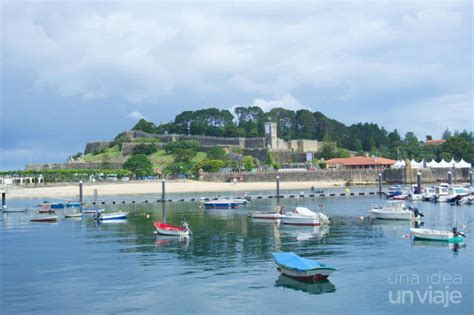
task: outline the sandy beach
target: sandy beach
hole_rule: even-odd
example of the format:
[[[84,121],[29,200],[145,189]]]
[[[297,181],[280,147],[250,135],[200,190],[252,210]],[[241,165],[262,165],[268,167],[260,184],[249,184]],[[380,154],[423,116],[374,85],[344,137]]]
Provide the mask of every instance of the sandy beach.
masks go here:
[[[260,190],[275,190],[276,186],[275,182],[241,182],[237,183],[211,182],[204,182],[180,180],[178,181],[167,181],[165,189],[167,193],[207,192],[246,192]],[[149,182],[108,183],[85,183],[83,190],[85,196],[92,196],[96,188],[99,195],[121,195],[142,194],[161,193],[162,186],[161,181],[153,181]],[[72,198],[77,197],[79,193],[78,184],[70,184],[62,186],[26,187],[11,186],[8,190],[8,198]],[[332,182],[280,182],[280,190],[301,189],[310,189],[312,185],[316,188],[326,188],[343,186],[344,182],[330,181]]]

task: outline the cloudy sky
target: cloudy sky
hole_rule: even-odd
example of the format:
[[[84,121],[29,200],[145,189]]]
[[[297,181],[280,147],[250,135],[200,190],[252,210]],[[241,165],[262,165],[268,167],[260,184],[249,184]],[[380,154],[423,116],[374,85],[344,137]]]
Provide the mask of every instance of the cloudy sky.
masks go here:
[[[397,128],[402,133],[413,131],[422,139],[427,133],[439,138],[443,129],[473,129],[472,1],[356,1],[268,2],[257,5],[247,2],[180,2],[111,1],[99,2],[26,2],[1,0],[1,118],[0,169],[21,169],[26,163],[62,162],[72,153],[82,151],[86,142],[109,139],[132,126],[142,116],[157,123],[172,120],[180,111],[207,107],[232,108],[238,105],[257,105],[266,110],[276,106],[291,109],[308,108],[349,124],[357,122],[375,122],[391,130]]]

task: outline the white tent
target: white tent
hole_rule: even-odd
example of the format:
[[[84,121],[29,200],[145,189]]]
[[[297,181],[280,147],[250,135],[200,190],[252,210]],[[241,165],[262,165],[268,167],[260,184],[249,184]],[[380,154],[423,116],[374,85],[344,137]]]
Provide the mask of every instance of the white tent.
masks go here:
[[[420,169],[424,168],[424,160],[423,160],[420,162],[419,163],[417,162],[413,159],[410,161],[410,165],[412,169]]]
[[[455,164],[455,168],[471,168],[471,163],[468,163],[462,159],[460,160],[462,161],[460,161]]]
[[[440,163],[439,161],[437,168],[450,168],[453,166],[449,164],[451,163],[446,162],[443,158]]]
[[[438,162],[436,162],[433,158],[431,161],[426,163],[426,166],[429,168],[437,168],[438,166]]]
[[[450,167],[454,168],[455,167],[457,163],[454,159],[453,157],[452,160],[448,163]]]
[[[391,166],[391,168],[397,169],[402,168],[406,167],[405,166],[405,161],[400,161],[399,159],[396,163]]]

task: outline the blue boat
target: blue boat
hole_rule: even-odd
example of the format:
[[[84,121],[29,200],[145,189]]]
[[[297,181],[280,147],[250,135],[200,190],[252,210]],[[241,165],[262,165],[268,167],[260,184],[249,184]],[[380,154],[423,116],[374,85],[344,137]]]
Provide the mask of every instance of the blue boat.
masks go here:
[[[318,262],[315,260],[303,258],[292,252],[283,252],[279,253],[273,253],[273,257],[278,266],[278,269],[284,274],[289,277],[294,278],[298,280],[305,281],[315,281],[324,280],[328,278],[336,269],[335,267],[325,264]]]
[[[203,202],[204,206],[209,209],[222,209],[237,208],[239,203],[234,200],[224,199],[219,199],[215,200]]]
[[[65,204],[63,203],[51,203],[50,206],[51,209],[63,209],[65,208]]]
[[[80,207],[81,205],[81,203],[79,202],[67,202],[66,205],[66,207]]]

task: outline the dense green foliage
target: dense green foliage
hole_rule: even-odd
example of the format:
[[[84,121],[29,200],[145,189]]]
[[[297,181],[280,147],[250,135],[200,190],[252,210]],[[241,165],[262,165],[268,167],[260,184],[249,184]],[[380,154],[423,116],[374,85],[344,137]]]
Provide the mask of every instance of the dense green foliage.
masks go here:
[[[153,173],[153,167],[151,162],[147,157],[146,155],[142,154],[137,154],[139,155],[134,155],[127,160],[123,165],[124,169],[126,169],[133,173],[135,177],[141,177],[154,174]]]
[[[154,153],[157,152],[157,149],[155,145],[153,144],[147,144],[141,143],[143,144],[139,144],[134,147],[133,152],[134,155],[140,154],[149,155]]]
[[[242,160],[242,162],[243,166],[246,171],[250,171],[256,167],[254,160],[252,156],[244,156]]]
[[[318,112],[312,112],[305,109],[294,111],[281,108],[275,108],[266,113],[258,107],[236,107],[233,115],[230,111],[212,108],[183,112],[175,117],[174,121],[157,126],[142,119],[132,129],[159,134],[170,133],[200,135],[236,137],[264,137],[264,122],[273,121],[278,123],[277,135],[284,140],[299,139],[313,139],[321,141],[335,142],[338,148],[343,148],[359,154],[366,152],[375,155],[398,159],[440,159],[463,158],[469,162],[474,162],[474,141],[472,131],[453,132],[445,130],[442,138],[449,141],[441,145],[424,145],[412,132],[408,132],[403,138],[396,129],[392,131],[388,131],[374,123],[360,123],[347,126]],[[347,151],[332,151],[326,150],[324,157],[347,156]],[[427,139],[432,139],[432,135],[426,135]]]
[[[217,146],[213,146],[207,153],[207,158],[211,160],[226,160],[228,159],[228,155],[226,151],[221,147]]]

